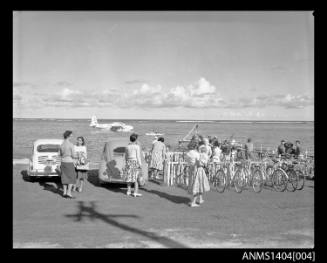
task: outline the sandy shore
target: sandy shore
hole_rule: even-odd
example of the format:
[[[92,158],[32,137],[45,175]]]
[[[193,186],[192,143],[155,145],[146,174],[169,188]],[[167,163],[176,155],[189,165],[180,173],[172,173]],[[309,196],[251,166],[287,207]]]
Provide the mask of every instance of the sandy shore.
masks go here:
[[[188,208],[189,196],[182,188],[162,186],[149,182],[140,192],[144,195],[140,198],[126,197],[124,186],[98,186],[96,178],[96,171],[91,171],[83,193],[75,193],[76,199],[69,200],[61,196],[60,184],[58,180],[42,180],[32,183],[25,180],[23,171],[27,169],[26,165],[14,165],[13,174],[13,247],[90,248],[119,248],[123,247],[162,248],[176,247],[183,248],[203,248],[207,247],[222,248],[266,247],[271,248],[312,248],[314,244],[314,181],[306,181],[306,185],[302,191],[278,193],[271,189],[264,189],[260,194],[247,190],[239,194],[230,189],[222,194],[212,191],[206,194],[204,204],[199,208]]]

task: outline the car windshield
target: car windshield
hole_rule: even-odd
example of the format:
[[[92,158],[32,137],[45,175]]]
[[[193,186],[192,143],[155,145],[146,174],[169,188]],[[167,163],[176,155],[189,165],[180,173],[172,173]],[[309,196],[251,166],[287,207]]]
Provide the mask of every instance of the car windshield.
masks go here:
[[[58,152],[60,148],[60,145],[54,144],[41,144],[43,145],[38,145],[37,147],[37,151],[40,152]]]

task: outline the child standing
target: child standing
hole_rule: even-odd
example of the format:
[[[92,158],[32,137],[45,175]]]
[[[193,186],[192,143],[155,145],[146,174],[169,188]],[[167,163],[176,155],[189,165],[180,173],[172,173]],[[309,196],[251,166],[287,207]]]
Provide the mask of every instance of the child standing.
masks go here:
[[[199,158],[195,161],[196,171],[194,175],[190,189],[193,196],[193,200],[190,204],[191,207],[197,207],[204,202],[203,197],[203,193],[209,191],[210,189],[209,183],[205,171],[205,166],[207,165],[209,158],[204,147],[201,147],[200,150]],[[198,202],[196,202],[197,200],[198,198]]]
[[[78,159],[76,163],[77,182],[76,183],[73,188],[73,191],[79,190],[77,191],[82,193],[84,182],[87,178],[87,172],[89,169],[89,163],[87,160],[87,151],[84,138],[80,136],[80,137],[77,138],[77,143],[74,147]]]

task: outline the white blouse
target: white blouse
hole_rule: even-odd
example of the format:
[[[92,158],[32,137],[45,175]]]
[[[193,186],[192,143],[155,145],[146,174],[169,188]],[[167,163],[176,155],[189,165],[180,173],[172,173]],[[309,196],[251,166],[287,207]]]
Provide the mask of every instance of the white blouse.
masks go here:
[[[76,166],[77,169],[80,170],[88,170],[89,168],[89,163],[85,161],[87,161],[87,149],[85,145],[84,146],[80,146],[74,145],[74,149],[76,154],[78,157],[78,162]],[[86,162],[83,164],[81,164],[81,162]]]

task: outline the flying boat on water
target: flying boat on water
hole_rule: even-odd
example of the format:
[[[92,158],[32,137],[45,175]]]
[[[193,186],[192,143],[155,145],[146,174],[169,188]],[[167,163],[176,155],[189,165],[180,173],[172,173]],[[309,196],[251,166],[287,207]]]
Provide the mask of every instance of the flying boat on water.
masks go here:
[[[107,130],[115,132],[129,132],[133,130],[133,126],[125,124],[126,123],[120,122],[114,122],[106,124],[105,123],[101,124],[98,123],[97,118],[96,116],[92,116],[91,119],[90,127],[96,128],[98,129]]]
[[[145,133],[145,135],[150,136],[163,136],[164,134],[165,133],[151,132],[147,132],[149,133]]]

